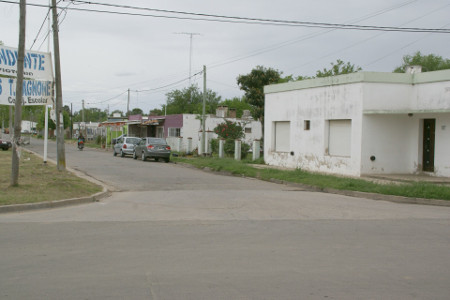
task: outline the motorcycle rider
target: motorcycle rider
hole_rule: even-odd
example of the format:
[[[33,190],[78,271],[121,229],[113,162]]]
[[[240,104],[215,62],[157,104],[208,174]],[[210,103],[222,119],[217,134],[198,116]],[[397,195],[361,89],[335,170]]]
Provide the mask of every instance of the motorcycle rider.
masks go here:
[[[84,144],[81,146],[84,147],[85,138],[84,137],[82,133],[81,132],[78,138],[78,148],[80,148],[80,144]]]

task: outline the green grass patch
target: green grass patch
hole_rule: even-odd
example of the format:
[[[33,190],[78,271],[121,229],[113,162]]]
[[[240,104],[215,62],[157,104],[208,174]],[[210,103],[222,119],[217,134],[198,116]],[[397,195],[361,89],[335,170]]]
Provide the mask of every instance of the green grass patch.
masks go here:
[[[282,170],[270,168],[264,168],[260,169],[255,167],[248,161],[237,161],[231,158],[225,158],[221,159],[212,157],[203,157],[187,158],[175,157],[171,159],[175,162],[181,162],[193,165],[199,168],[209,168],[216,171],[225,171],[236,175],[240,175],[257,178],[264,180],[269,180],[273,179],[302,184],[323,189],[330,189],[356,191],[408,197],[432,199],[450,200],[450,187],[436,184],[419,182],[396,184],[397,183],[385,184],[377,183],[362,179],[312,173],[300,170]]]
[[[10,149],[9,151],[0,151],[0,171],[3,175],[0,179],[0,205],[33,203],[66,199],[88,196],[96,193],[102,191],[101,187],[86,180],[78,177],[67,171],[58,171],[55,165],[50,163],[44,164],[42,159],[25,151],[21,152],[19,167],[19,185],[14,187],[10,186],[12,163],[12,153]]]

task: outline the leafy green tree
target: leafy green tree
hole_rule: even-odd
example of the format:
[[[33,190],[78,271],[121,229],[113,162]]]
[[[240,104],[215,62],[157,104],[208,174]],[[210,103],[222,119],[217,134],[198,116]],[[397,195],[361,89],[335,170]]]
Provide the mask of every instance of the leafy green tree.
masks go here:
[[[450,69],[450,59],[445,59],[441,56],[436,55],[432,54],[426,55],[422,55],[420,51],[418,51],[413,55],[405,55],[403,58],[403,62],[401,66],[397,67],[394,71],[396,73],[403,73],[406,71],[406,67],[413,65],[418,65],[422,66],[422,71],[425,72],[435,71],[439,70]]]
[[[265,105],[264,86],[267,85],[282,82],[281,72],[277,70],[270,68],[266,68],[262,66],[257,66],[256,68],[252,69],[250,73],[245,75],[238,75],[237,82],[241,90],[243,90],[248,103],[252,106],[252,115],[254,119],[259,120],[263,123],[264,117],[264,103]]]
[[[230,108],[236,109],[236,116],[237,118],[241,118],[244,110],[251,110],[252,107],[250,105],[246,100],[245,98],[234,97],[233,99],[227,99],[219,103],[219,106],[226,106]]]
[[[87,108],[89,109],[84,109],[84,121],[87,122],[99,122],[106,121],[107,119],[107,110],[102,111],[98,108]],[[81,111],[75,112],[73,114],[73,122],[82,122],[83,118],[83,110],[79,110]]]
[[[164,109],[165,105],[163,105],[161,109],[157,109],[157,108],[150,110],[149,115],[152,116],[160,116],[164,115]]]
[[[37,125],[37,130],[43,130],[45,127],[45,109],[42,109],[42,110],[38,116]],[[68,111],[63,109],[62,114],[63,112],[63,122],[64,128],[68,128],[70,125],[70,115]],[[50,109],[48,109],[48,125],[49,129],[53,129],[54,130],[56,129],[56,125],[50,117]]]
[[[117,113],[121,115],[122,116],[124,116],[124,113],[121,111],[117,109],[115,110],[112,112],[111,112],[110,116],[112,116]]]
[[[328,69],[318,70],[315,77],[319,78],[324,77],[336,76],[337,75],[354,73],[362,70],[362,68],[361,67],[357,67],[349,62],[345,63],[345,62],[339,59],[335,63],[331,63],[332,68]]]
[[[193,85],[188,88],[181,90],[175,90],[170,92],[166,94],[167,100],[166,112],[168,115],[173,114],[181,114],[185,113],[192,114],[201,114],[203,106],[203,94],[200,90],[198,86]],[[214,113],[221,98],[221,97],[211,90],[207,90],[206,99],[206,113]],[[164,110],[164,104],[161,109]]]
[[[143,115],[143,110],[139,108],[134,108],[134,109],[130,111],[130,115]]]

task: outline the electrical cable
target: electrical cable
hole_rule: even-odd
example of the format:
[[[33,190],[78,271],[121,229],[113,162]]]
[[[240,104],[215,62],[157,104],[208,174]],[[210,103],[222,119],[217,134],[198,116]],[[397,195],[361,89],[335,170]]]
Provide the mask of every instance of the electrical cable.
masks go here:
[[[316,28],[327,28],[351,30],[378,31],[403,32],[424,33],[422,32],[438,33],[442,33],[446,34],[450,33],[450,29],[422,28],[406,28],[386,26],[358,25],[318,22],[312,22],[285,20],[270,19],[224,16],[216,15],[185,12],[180,11],[160,10],[148,8],[126,6],[122,5],[114,5],[101,3],[85,2],[85,4],[91,4],[106,6],[113,6],[128,9],[148,10],[161,12],[196,16],[194,17],[184,17],[164,15],[158,15],[135,13],[111,11],[95,9],[75,8],[77,7],[65,8],[69,10],[122,15],[174,19],[183,20],[203,21],[229,23],[281,26]],[[48,7],[47,5],[28,3],[26,4],[30,6],[43,7]],[[8,0],[0,0],[0,2],[7,3],[18,4],[20,3]],[[65,0],[68,1],[82,3],[82,1],[70,0]]]

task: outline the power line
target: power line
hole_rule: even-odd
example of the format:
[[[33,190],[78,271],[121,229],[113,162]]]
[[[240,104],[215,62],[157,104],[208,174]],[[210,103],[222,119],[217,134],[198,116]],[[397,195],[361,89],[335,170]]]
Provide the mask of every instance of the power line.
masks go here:
[[[431,31],[437,33],[450,33],[450,29],[415,28],[407,28],[384,26],[358,25],[320,22],[312,22],[289,20],[269,19],[246,17],[229,16],[212,14],[198,13],[182,11],[168,10],[150,8],[133,6],[122,5],[102,3],[78,0],[62,0],[82,4],[95,5],[118,8],[158,12],[163,13],[186,15],[198,17],[206,17],[209,19],[197,18],[186,18],[191,20],[214,21],[222,21],[229,20],[234,23],[255,24],[275,25],[292,26],[314,27],[325,28],[347,29],[360,30],[400,31],[411,32],[426,32]],[[170,17],[168,16],[158,16],[161,17]],[[185,19],[181,17],[176,17],[178,18]]]
[[[183,15],[187,15],[188,17],[181,16],[159,15],[136,13],[81,8],[74,7],[64,8],[68,10],[89,12],[104,13],[120,15],[148,17],[200,21],[231,23],[261,25],[298,27],[319,28],[323,28],[347,30],[379,31],[400,32],[422,33],[426,32],[431,33],[450,33],[450,29],[428,28],[416,28],[364,25],[359,25],[319,22],[312,22],[288,20],[270,19],[242,17],[217,15],[179,11],[164,10],[149,8],[101,3],[71,0],[65,0],[75,3],[104,6],[117,8],[149,11],[153,11],[163,13]],[[28,3],[29,6],[44,7],[48,7],[48,5]],[[8,0],[0,0],[4,3],[18,4],[20,3]]]

